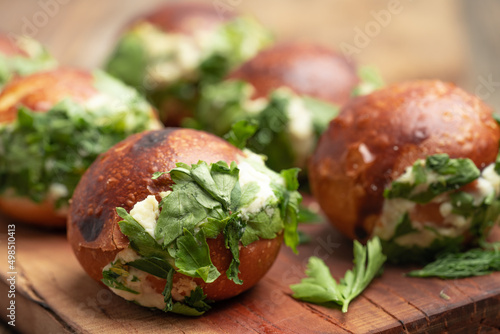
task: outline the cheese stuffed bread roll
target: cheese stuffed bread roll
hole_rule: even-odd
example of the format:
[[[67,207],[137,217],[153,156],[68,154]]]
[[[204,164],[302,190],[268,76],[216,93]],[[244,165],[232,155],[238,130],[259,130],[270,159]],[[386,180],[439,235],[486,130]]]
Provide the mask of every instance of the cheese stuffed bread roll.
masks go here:
[[[358,97],[347,104],[322,137],[309,166],[312,191],[332,224],[349,237],[364,240],[372,236],[379,236],[387,254],[394,261],[427,261],[443,250],[457,250],[483,239],[498,219],[500,204],[500,165],[498,161],[500,131],[491,109],[476,97],[451,84],[438,81],[416,81],[396,84],[366,96]]]
[[[301,198],[297,191],[297,171],[292,169],[278,174],[266,168],[261,157],[249,151],[242,151],[216,136],[195,130],[168,128],[134,135],[111,148],[92,165],[81,180],[73,196],[68,224],[68,239],[79,261],[92,278],[105,284],[117,295],[141,305],[187,315],[199,315],[210,309],[210,302],[233,297],[255,285],[269,269],[277,256],[282,240],[294,250],[298,242],[296,215]]]
[[[251,17],[226,14],[221,16],[212,3],[173,2],[165,4],[146,15],[138,18],[127,28],[120,38],[117,45],[106,66],[107,72],[142,91],[159,110],[161,119],[168,126],[178,126],[186,116],[190,116],[198,97],[198,86],[203,83],[211,83],[216,82],[226,75],[228,71],[253,56],[261,49],[271,43],[272,39],[269,32]]]

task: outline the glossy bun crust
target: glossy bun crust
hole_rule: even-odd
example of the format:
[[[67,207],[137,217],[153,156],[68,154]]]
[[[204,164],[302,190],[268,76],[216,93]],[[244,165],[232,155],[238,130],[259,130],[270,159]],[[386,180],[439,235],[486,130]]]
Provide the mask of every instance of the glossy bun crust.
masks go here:
[[[339,105],[342,105],[347,102],[353,89],[359,82],[355,67],[341,55],[327,48],[318,45],[303,43],[287,43],[272,47],[261,52],[256,56],[231,73],[228,77],[246,81],[253,85],[256,90],[255,98],[267,96],[272,90],[285,86],[300,95],[307,95]]]
[[[238,159],[242,152],[225,141],[215,136],[197,130],[168,128],[134,135],[116,145],[103,155],[88,169],[74,192],[68,223],[68,239],[79,261],[90,276],[97,281],[101,280],[103,267],[114,260],[117,253],[129,246],[129,239],[121,233],[117,223],[122,219],[116,214],[116,207],[123,207],[129,212],[136,203],[143,200],[149,195],[156,195],[163,191],[170,190],[171,180],[168,173],[156,180],[150,179],[154,172],[171,170],[177,162],[192,164],[202,160],[210,163],[222,160],[229,163]],[[225,272],[232,258],[230,251],[225,247],[223,238],[207,239],[212,261],[222,274],[214,283],[206,284],[200,279],[192,279],[202,287],[209,300],[218,300],[232,297],[252,287],[270,268],[277,255],[282,241],[281,237],[270,240],[260,240],[240,249],[240,278],[244,281],[243,285],[237,285],[227,279]],[[165,281],[149,275],[160,294],[163,290]],[[182,277],[187,277],[180,274],[174,274],[174,283]]]
[[[86,71],[66,68],[61,68],[44,72],[38,72],[28,76],[16,78],[8,83],[0,94],[0,124],[14,121],[17,117],[17,111],[19,106],[25,106],[36,112],[44,112],[66,97],[70,97],[74,100],[81,102],[86,101],[98,93],[93,84],[93,77],[91,73]]]
[[[498,152],[500,135],[498,126],[492,116],[492,110],[476,97],[451,84],[438,81],[417,81],[393,85],[369,95],[355,98],[343,108],[339,116],[331,122],[328,130],[323,134],[309,166],[309,174],[312,191],[331,223],[343,233],[351,238],[364,239],[369,236],[382,210],[384,189],[418,159],[425,159],[429,154],[446,153],[452,158],[470,158],[480,170],[495,161]]]
[[[13,122],[17,117],[18,106],[25,106],[37,112],[44,112],[48,110],[55,104],[66,97],[70,97],[77,101],[85,101],[98,93],[93,86],[93,77],[89,72],[70,69],[58,69],[50,71],[41,72],[24,77],[19,77],[9,82],[0,94],[0,124]],[[53,203],[48,199],[41,203],[36,203],[25,197],[14,197],[3,194],[0,198],[0,210],[9,216],[17,220],[32,224],[54,227],[65,227],[67,210],[56,210]]]

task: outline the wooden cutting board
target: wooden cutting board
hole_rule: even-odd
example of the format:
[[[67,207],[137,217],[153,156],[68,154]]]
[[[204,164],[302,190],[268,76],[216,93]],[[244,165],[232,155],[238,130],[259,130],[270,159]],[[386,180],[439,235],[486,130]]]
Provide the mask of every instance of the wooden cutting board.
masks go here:
[[[308,258],[313,255],[321,257],[330,267],[334,277],[339,278],[352,266],[352,242],[338,235],[334,229],[326,224],[309,225],[300,227],[313,239],[310,243],[300,246],[298,256],[283,247],[274,266],[260,283],[249,291],[228,301],[218,303],[205,315],[199,318],[192,318],[150,310],[128,302],[114,295],[105,288],[88,277],[80,266],[66,240],[64,232],[42,231],[16,224],[15,300],[7,297],[10,286],[6,284],[9,270],[6,251],[8,222],[4,219],[0,223],[1,242],[0,273],[2,280],[0,287],[0,306],[2,319],[6,322],[6,310],[11,299],[16,301],[16,330],[25,333],[174,333],[399,333],[407,332],[450,333],[472,332],[489,333],[500,329],[500,272],[480,277],[452,280],[410,278],[403,275],[412,267],[400,268],[386,265],[384,274],[374,280],[367,290],[350,305],[348,313],[344,314],[337,308],[328,308],[293,300],[289,285],[301,281]]]

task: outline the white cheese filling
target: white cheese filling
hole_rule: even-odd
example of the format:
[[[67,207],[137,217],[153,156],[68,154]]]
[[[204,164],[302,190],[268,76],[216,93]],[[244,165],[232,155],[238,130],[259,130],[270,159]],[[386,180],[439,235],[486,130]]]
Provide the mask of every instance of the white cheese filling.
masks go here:
[[[147,81],[159,84],[168,84],[183,78],[194,77],[197,68],[205,56],[208,41],[212,38],[210,36],[214,32],[198,31],[191,35],[171,33],[166,33],[157,28],[150,23],[144,22],[135,27],[134,31],[144,44],[148,56],[152,59],[154,64],[147,69]]]
[[[118,289],[110,288],[113,293],[129,301],[133,301],[145,307],[152,307],[162,309],[166,306],[163,295],[157,292],[146,278],[149,274],[138,269],[129,266],[128,271],[129,275],[125,278],[122,274],[123,283],[126,287],[137,292],[137,294]],[[113,262],[119,261],[125,263],[133,261],[141,258],[136,252],[130,248],[125,249],[117,254]],[[103,268],[103,272],[109,270],[112,266],[111,262],[110,264]]]
[[[445,237],[457,237],[463,235],[470,227],[472,221],[472,217],[467,218],[457,214],[452,213],[453,207],[450,198],[446,192],[433,199],[431,203],[439,204],[439,212],[443,218],[442,224],[437,225],[436,223],[428,221],[418,221],[410,219],[413,228],[418,231],[406,234],[396,238],[394,242],[400,245],[409,247],[414,246],[425,247],[430,246],[435,239],[440,236]],[[389,240],[394,234],[398,225],[404,214],[412,212],[416,208],[416,203],[406,199],[396,198],[392,199],[385,199],[383,206],[381,218],[375,226],[372,234],[378,236],[384,240]],[[494,170],[494,164],[490,164],[482,172],[478,179],[474,190],[466,191],[474,197],[473,206],[479,206],[488,197],[494,195],[496,198],[500,193],[500,176]],[[427,182],[416,187],[412,193],[418,193],[427,190],[428,186],[437,180],[438,175],[432,171],[427,174]],[[396,181],[414,183],[414,176],[411,172],[412,168],[410,165],[405,171]]]
[[[315,137],[312,116],[311,112],[306,107],[301,98],[294,96],[290,101],[287,110],[287,114],[289,121],[287,127],[288,134],[295,154],[295,165],[300,166],[305,166],[308,158],[314,149],[316,140]]]

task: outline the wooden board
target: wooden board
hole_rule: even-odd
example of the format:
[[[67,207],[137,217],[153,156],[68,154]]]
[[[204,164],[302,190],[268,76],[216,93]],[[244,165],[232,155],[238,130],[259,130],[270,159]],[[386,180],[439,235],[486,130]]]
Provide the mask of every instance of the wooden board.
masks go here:
[[[344,314],[337,308],[328,308],[294,300],[288,285],[301,281],[308,258],[313,255],[321,257],[330,267],[335,278],[341,277],[347,269],[352,268],[352,243],[338,235],[333,228],[325,224],[301,226],[313,238],[309,244],[300,246],[298,257],[288,249],[282,249],[276,262],[264,279],[254,288],[238,297],[216,304],[213,309],[200,318],[191,318],[150,310],[125,301],[88,277],[78,263],[62,232],[39,231],[16,223],[16,330],[26,333],[119,333],[124,332],[173,333],[398,333],[487,332],[500,329],[500,273],[479,277],[456,280],[422,279],[405,277],[404,273],[412,269],[387,266],[382,277],[376,279],[363,294],[351,304],[348,313]],[[2,319],[7,321],[5,312],[10,299],[6,298],[9,287],[6,281],[8,275],[7,256],[3,249],[0,259],[0,306]],[[0,223],[2,249],[7,243],[7,220]]]
[[[349,333],[378,332],[493,332],[500,327],[500,274],[452,281],[413,279],[402,276],[412,268],[387,267],[384,276],[378,279],[352,304],[348,313],[295,301],[290,295],[289,285],[301,279],[308,256],[315,255],[324,258],[336,277],[340,277],[352,264],[351,242],[342,238],[328,225],[306,226],[305,230],[313,235],[312,244],[301,246],[299,257],[283,248],[276,263],[266,277],[255,288],[236,299],[221,303],[204,317],[193,319],[151,311],[126,302],[88,278],[77,262],[65,240],[64,233],[39,231],[16,224],[17,267],[16,282],[16,330],[28,333],[57,333],[61,332],[94,333],[131,332],[213,333],[218,332],[245,333],[282,333],[332,332]],[[464,21],[460,16],[460,7],[456,1],[402,0],[403,12],[391,17],[390,22],[355,57],[360,64],[372,64],[378,67],[388,82],[431,77],[457,81],[468,72],[470,90],[474,91],[478,71],[466,68],[468,55]],[[164,0],[84,0],[43,0],[39,1],[0,1],[0,30],[18,35],[34,24],[33,36],[45,44],[62,64],[90,68],[100,66],[110,51],[123,24],[138,14],[148,11]],[[343,42],[353,43],[357,28],[363,29],[375,19],[373,13],[387,9],[389,0],[313,0],[309,1],[267,0],[238,1],[222,0],[236,5],[234,10],[254,14],[282,40],[296,39],[314,41],[338,49]],[[8,298],[6,246],[7,221],[0,223],[0,298],[1,318],[5,321]],[[495,52],[474,48],[496,60]],[[485,40],[482,32],[473,36],[473,40]],[[470,15],[480,5],[465,9]],[[60,4],[50,10],[46,3]],[[489,21],[499,23],[494,14]],[[451,298],[443,300],[441,292]],[[487,22],[477,17],[474,22]],[[483,73],[494,73],[498,73],[489,69]],[[219,0],[205,0],[214,3]]]

